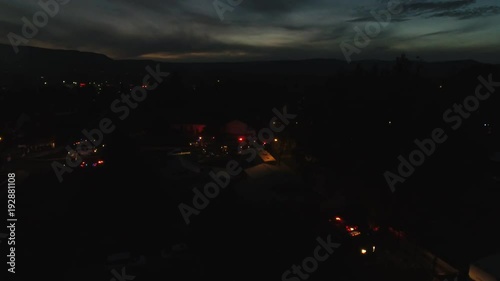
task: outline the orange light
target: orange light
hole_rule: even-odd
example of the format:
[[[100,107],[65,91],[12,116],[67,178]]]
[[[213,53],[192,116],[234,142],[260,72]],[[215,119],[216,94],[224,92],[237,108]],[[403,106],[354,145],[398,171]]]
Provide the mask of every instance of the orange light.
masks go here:
[[[103,164],[105,162],[101,160],[100,161],[99,159],[98,164]]]
[[[356,226],[346,226],[346,230],[350,232],[357,230],[358,227]]]
[[[335,217],[336,222],[337,221],[341,221],[341,218],[339,217]]]

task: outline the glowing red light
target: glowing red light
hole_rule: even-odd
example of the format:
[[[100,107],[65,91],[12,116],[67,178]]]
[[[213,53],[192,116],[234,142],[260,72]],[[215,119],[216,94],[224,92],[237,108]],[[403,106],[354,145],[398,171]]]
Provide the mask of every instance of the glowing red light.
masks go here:
[[[80,87],[85,87],[86,85],[86,83],[80,83]]]
[[[238,139],[241,143],[243,140],[243,138],[241,137]]]

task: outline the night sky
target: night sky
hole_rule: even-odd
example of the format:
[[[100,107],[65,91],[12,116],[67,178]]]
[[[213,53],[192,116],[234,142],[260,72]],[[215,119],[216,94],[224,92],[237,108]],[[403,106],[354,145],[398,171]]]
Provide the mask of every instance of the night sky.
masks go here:
[[[387,10],[387,0],[245,0],[231,12],[225,12],[222,22],[217,13],[212,0],[184,0],[180,1],[150,0],[70,0],[27,45],[46,48],[69,49],[102,53],[117,59],[149,59],[173,61],[239,61],[326,58],[345,59],[338,44],[344,41],[351,42],[356,34],[354,27],[364,28],[367,23],[374,21],[370,10]],[[404,10],[398,15],[394,15],[390,23],[358,54],[352,56],[353,60],[364,59],[393,59],[404,51],[411,58],[419,56],[426,61],[466,59],[472,59],[484,62],[500,63],[499,43],[500,3],[494,0],[458,0],[448,1],[414,0],[404,5]],[[7,35],[11,32],[21,35],[22,17],[32,18],[33,14],[41,9],[37,4],[39,0],[1,0],[0,19],[1,43],[9,43]]]

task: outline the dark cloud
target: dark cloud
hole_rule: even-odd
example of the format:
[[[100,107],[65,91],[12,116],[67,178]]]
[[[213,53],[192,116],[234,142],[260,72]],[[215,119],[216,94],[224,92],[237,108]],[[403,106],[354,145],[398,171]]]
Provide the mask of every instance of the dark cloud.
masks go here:
[[[271,13],[273,14],[286,13],[305,7],[310,7],[312,2],[316,2],[314,0],[310,1],[296,0],[271,0],[273,1],[267,0],[242,0],[241,6],[246,9],[261,13]]]
[[[61,12],[30,41],[29,45],[99,52],[115,58],[153,58],[169,60],[193,60],[206,61],[210,60],[295,59],[320,57],[343,58],[338,45],[344,40],[352,40],[355,34],[353,26],[363,27],[362,23],[376,21],[370,11],[387,10],[387,0],[313,0],[309,1],[289,0],[244,0],[230,12],[226,12],[224,21],[220,20],[211,0],[184,0],[180,1],[162,0],[95,0],[73,1],[61,8]],[[488,29],[493,38],[495,33],[493,27],[500,22],[496,16],[487,21],[480,17],[500,14],[500,9],[489,0],[433,1],[413,0],[405,3],[403,13],[391,16],[391,22],[360,54],[359,59],[400,53],[401,49],[420,39],[433,43],[429,48],[441,49],[448,47],[455,37],[473,35]],[[29,18],[39,9],[35,0],[14,2],[9,0],[0,0],[0,32],[6,36],[0,37],[0,42],[8,43],[6,35],[10,32],[21,34],[22,16]],[[436,25],[435,21],[447,21],[447,28],[459,22],[461,27],[450,30]],[[483,46],[477,42],[477,50],[485,49],[494,50],[496,39]],[[417,25],[412,25],[414,20],[419,21]],[[397,44],[408,42],[404,47]],[[470,21],[457,21],[464,19],[474,19]],[[219,0],[225,3],[229,0]],[[487,6],[484,1],[490,1]]]
[[[438,13],[431,15],[431,17],[451,17],[456,18],[460,20],[469,19],[480,17],[491,16],[500,14],[500,6],[489,6],[485,7],[481,7],[460,10],[450,11],[446,11]]]
[[[368,16],[370,17],[361,17],[352,19],[347,21],[348,22],[370,22],[375,21],[375,18],[372,16]],[[405,18],[393,18],[392,17],[391,22],[402,22],[410,20],[411,19]]]
[[[477,0],[457,0],[455,1],[430,1],[405,4],[405,14],[413,16],[440,17],[452,17],[460,20],[486,16],[496,15],[500,13],[500,6],[480,6]],[[477,5],[478,7],[472,7]]]
[[[401,14],[392,16],[392,22],[398,22],[410,20],[410,17],[417,17],[421,16],[428,17],[450,17],[458,19],[468,19],[478,17],[496,15],[500,13],[500,6],[488,6],[470,7],[472,6],[481,4],[474,0],[463,0],[441,1],[422,1],[411,0],[407,1],[400,1],[402,4],[403,10]],[[373,16],[371,15],[371,11],[387,10],[387,6],[390,0],[380,0],[377,5],[368,10],[366,7],[358,7],[353,10],[353,19],[349,20],[349,22],[360,22],[373,21]]]
[[[463,8],[476,3],[476,0],[457,0],[453,1],[437,1],[415,2],[413,1],[404,5],[404,10],[409,13],[435,12],[453,10]]]

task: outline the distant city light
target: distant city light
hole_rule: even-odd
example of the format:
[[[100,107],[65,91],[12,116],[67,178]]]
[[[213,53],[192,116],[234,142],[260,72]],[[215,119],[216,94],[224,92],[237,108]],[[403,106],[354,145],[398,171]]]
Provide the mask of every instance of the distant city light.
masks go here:
[[[392,123],[392,121],[389,121],[388,124],[391,125]]]
[[[0,137],[0,141],[4,140],[2,139],[4,138]]]
[[[276,138],[273,140],[276,142],[278,142],[278,139]]]
[[[243,140],[243,138],[241,137],[238,139],[241,143]]]
[[[358,231],[353,231],[349,233],[350,235],[350,236],[354,237],[359,235],[362,233]]]
[[[174,155],[178,156],[187,155],[191,155],[191,152],[187,151],[188,152],[179,152],[172,155]]]
[[[47,85],[47,82],[44,82],[44,85]]]

